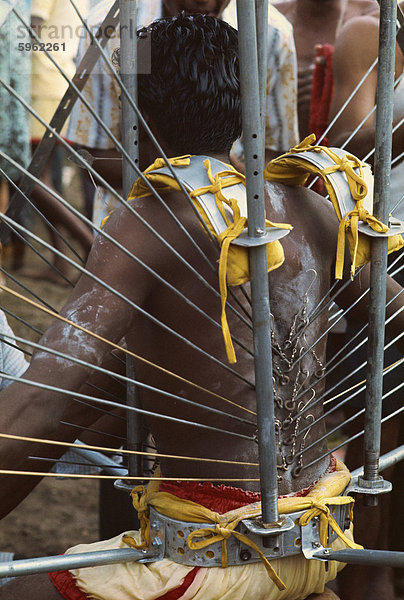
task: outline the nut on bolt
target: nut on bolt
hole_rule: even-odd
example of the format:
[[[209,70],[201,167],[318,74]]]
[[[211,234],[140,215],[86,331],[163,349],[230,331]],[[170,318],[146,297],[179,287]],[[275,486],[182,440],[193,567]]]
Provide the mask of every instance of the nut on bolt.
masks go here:
[[[152,545],[155,546],[161,546],[162,544],[162,539],[161,541],[160,537],[155,537],[153,540]]]
[[[315,548],[320,548],[321,546],[321,544],[317,541],[313,541],[312,543],[312,547]]]
[[[251,553],[249,550],[245,549],[242,549],[240,553],[240,558],[241,560],[246,562],[251,559]]]

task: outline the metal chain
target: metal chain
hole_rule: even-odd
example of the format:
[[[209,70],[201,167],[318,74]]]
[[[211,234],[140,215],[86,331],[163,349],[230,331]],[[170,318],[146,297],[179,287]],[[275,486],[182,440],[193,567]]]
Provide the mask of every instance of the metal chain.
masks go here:
[[[306,407],[314,401],[316,393],[312,386],[313,378],[320,378],[324,371],[324,366],[314,350],[309,351],[317,367],[311,371],[303,369],[303,361],[299,360],[295,363],[297,358],[304,353],[308,345],[305,335],[305,330],[308,322],[307,311],[309,298],[308,293],[318,275],[314,270],[315,277],[303,297],[303,304],[298,313],[294,317],[289,334],[285,341],[281,344],[276,339],[273,326],[271,327],[271,339],[273,355],[273,374],[274,400],[279,410],[286,411],[286,415],[283,419],[275,418],[275,432],[279,454],[278,475],[278,481],[282,480],[284,472],[288,470],[297,458],[297,463],[292,471],[292,476],[297,477],[303,468],[303,457],[302,452],[306,444],[306,440],[311,430],[310,426],[298,444],[299,427],[303,420],[305,427],[316,418],[311,414],[303,415]],[[295,370],[293,387],[289,399],[283,400],[280,389],[290,383],[293,369]],[[311,387],[310,399],[302,400],[296,405],[296,398],[304,387]],[[285,434],[290,428],[293,422],[293,428],[288,438],[284,440]],[[271,314],[271,320],[272,326],[275,318]]]

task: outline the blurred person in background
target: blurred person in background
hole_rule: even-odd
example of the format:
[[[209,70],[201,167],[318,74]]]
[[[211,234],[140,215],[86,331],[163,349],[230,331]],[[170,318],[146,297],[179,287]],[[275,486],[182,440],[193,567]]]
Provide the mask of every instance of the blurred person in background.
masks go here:
[[[31,0],[31,27],[40,40],[31,39],[32,74],[32,107],[46,123],[50,122],[68,86],[68,82],[48,57],[47,51],[69,78],[73,78],[75,71],[74,60],[83,26],[72,5],[64,0]],[[60,233],[67,231],[77,240],[85,256],[91,247],[93,237],[91,231],[80,220],[64,207],[49,193],[36,185],[32,192],[32,198],[37,206]],[[56,150],[51,155],[41,175],[41,180],[52,189],[56,188],[61,194],[61,174],[63,155],[61,147],[57,146]],[[20,275],[51,280],[58,283],[65,282],[54,269],[21,269]],[[46,129],[35,116],[30,115],[30,129],[32,149],[35,150]],[[69,275],[69,267],[63,258],[54,254],[53,265],[62,275]],[[49,229],[52,245],[59,251],[65,251],[66,247],[54,230]],[[88,0],[82,0],[80,8],[85,16],[88,9]],[[66,133],[67,124],[60,133],[63,137]]]
[[[0,78],[28,103],[30,102],[30,88],[31,56],[29,51],[25,49],[25,42],[29,42],[28,32],[23,29],[18,18],[11,9],[14,7],[22,17],[29,21],[30,7],[30,0],[16,0],[10,3],[3,0],[0,4]],[[0,84],[0,150],[22,166],[27,168],[30,158],[29,128],[28,113],[23,106],[4,86]],[[0,212],[4,213],[8,207],[9,201],[15,190],[13,183],[17,184],[21,177],[21,171],[5,159],[0,157]],[[7,238],[8,246],[6,252],[11,254],[14,265],[18,265],[24,242],[16,235],[7,231]],[[30,212],[28,208],[22,208],[18,212],[18,221],[27,228],[30,224]]]
[[[332,98],[332,57],[333,47],[342,26],[352,18],[373,11],[378,5],[376,0],[275,0],[273,5],[289,20],[293,27],[297,55],[298,69],[298,108],[300,137],[304,138],[311,133],[316,133],[318,138],[321,132],[316,129],[316,121],[321,114],[322,121],[327,120]],[[315,72],[316,67],[320,72],[318,77]]]

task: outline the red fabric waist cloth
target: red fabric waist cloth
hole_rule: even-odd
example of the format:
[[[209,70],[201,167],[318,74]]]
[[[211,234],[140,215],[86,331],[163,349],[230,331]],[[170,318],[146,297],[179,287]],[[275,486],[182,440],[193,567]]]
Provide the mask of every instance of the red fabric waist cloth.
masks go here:
[[[259,502],[261,498],[259,493],[221,484],[217,486],[210,482],[178,481],[162,481],[159,488],[160,492],[167,492],[177,497],[197,503],[207,508],[220,514],[242,507],[255,502]],[[289,495],[296,497],[305,497],[318,481],[315,481],[307,487]],[[336,468],[336,458],[331,455],[329,467],[327,473],[334,472]],[[288,496],[284,495],[278,498],[284,498]]]
[[[180,498],[192,501],[221,514],[261,500],[260,494],[239,488],[223,485],[215,485],[209,482],[163,481],[158,489],[163,492],[167,492]],[[90,600],[88,596],[79,589],[69,571],[49,572],[49,577],[54,586],[65,600]],[[179,587],[168,592],[155,600],[178,600],[193,582],[199,567],[195,567],[188,574]],[[306,496],[318,481],[314,481],[310,486],[290,495],[300,497]],[[336,460],[332,455],[327,472],[334,472],[336,468]],[[278,496],[282,498],[287,496]]]

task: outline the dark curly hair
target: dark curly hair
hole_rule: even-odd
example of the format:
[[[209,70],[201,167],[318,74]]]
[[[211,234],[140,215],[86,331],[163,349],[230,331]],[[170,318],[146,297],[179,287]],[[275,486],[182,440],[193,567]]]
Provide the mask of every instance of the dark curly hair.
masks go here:
[[[176,155],[189,154],[203,154],[229,152],[233,143],[241,134],[242,127],[239,79],[238,42],[236,30],[225,22],[210,16],[200,15],[187,16],[183,13],[173,18],[163,18],[138,31],[138,38],[151,37],[151,74],[146,75],[140,74],[138,81],[139,107],[153,119],[159,134]],[[119,50],[114,57],[114,62],[119,63]]]

